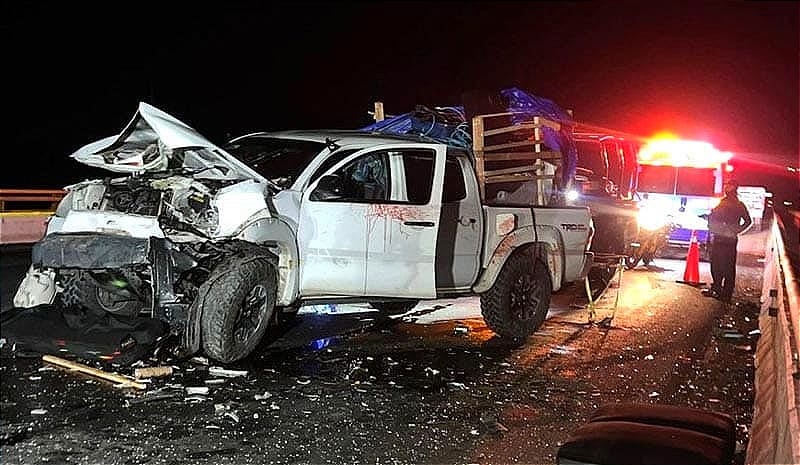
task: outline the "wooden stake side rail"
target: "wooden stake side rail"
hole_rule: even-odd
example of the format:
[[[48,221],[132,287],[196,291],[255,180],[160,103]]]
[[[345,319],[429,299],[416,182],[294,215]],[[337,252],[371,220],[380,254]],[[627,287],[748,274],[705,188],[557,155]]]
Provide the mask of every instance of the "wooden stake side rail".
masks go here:
[[[494,118],[507,118],[511,116],[522,116],[521,113],[508,112],[474,116],[472,120],[473,151],[475,156],[475,167],[480,189],[481,199],[486,201],[486,185],[496,183],[537,181],[537,205],[545,205],[544,181],[555,182],[553,174],[546,174],[544,160],[555,166],[560,166],[562,156],[560,152],[549,150],[544,144],[542,131],[545,127],[560,130],[560,124],[542,117],[534,117],[532,122],[489,129],[485,129],[487,120]],[[488,169],[487,164],[498,162],[528,162],[521,166],[511,167],[500,165],[498,169]],[[515,134],[526,135],[525,140],[508,141],[494,140],[498,135],[511,135]],[[524,151],[509,151],[521,148],[529,149]],[[533,136],[528,135],[533,129]]]

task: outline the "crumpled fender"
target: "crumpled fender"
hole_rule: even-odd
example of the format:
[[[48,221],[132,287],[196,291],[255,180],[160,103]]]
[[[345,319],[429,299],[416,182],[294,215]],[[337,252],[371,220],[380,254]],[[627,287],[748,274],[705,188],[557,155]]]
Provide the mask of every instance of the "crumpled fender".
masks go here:
[[[299,253],[295,234],[291,226],[281,219],[265,215],[259,216],[254,214],[236,234],[238,239],[253,243],[265,244],[269,247],[277,250],[273,250],[278,257],[278,287],[276,295],[276,306],[289,306],[296,300],[299,293]]]
[[[474,293],[483,293],[492,287],[507,259],[519,248],[531,244],[536,244],[538,239],[539,246],[544,253],[544,258],[549,270],[552,281],[552,288],[554,292],[561,288],[563,277],[564,259],[562,239],[558,230],[551,226],[538,225],[536,230],[538,234],[534,234],[534,226],[520,228],[506,235],[496,248],[477,282],[473,287]]]

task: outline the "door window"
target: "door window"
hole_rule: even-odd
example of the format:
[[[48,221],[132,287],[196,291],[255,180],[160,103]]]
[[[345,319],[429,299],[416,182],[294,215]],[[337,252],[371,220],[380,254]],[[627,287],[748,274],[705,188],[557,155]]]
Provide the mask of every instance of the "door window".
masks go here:
[[[443,197],[442,202],[445,203],[455,203],[466,198],[466,190],[464,180],[464,176],[458,159],[454,158],[447,158],[445,165],[445,169]]]
[[[323,176],[310,196],[311,200],[333,201],[359,203],[385,203],[389,198],[390,190],[387,153],[383,152],[375,152],[357,158],[329,175]]]
[[[432,191],[434,171],[435,152],[428,150],[403,150],[391,153],[398,154],[402,157],[403,163],[406,195],[407,203],[414,205],[425,205],[429,203]]]

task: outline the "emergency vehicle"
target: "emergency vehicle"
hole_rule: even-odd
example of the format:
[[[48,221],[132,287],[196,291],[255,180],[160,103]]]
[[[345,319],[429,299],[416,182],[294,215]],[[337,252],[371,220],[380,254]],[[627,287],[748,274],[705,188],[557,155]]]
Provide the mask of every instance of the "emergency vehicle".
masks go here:
[[[666,135],[661,135],[652,139],[641,148],[638,155],[639,164],[636,182],[636,190],[639,200],[639,224],[661,225],[671,223],[672,227],[668,242],[671,247],[689,247],[693,233],[700,244],[701,254],[705,256],[709,240],[708,227],[708,216],[723,196],[723,181],[734,168],[728,164],[732,154],[720,151],[708,142],[682,140]]]

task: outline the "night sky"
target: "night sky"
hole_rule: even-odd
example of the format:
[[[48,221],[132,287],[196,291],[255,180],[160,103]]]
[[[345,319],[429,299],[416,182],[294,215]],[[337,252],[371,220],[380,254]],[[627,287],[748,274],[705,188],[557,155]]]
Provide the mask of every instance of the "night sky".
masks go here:
[[[516,86],[573,109],[578,120],[645,136],[667,129],[685,138],[705,140],[754,162],[737,173],[744,182],[765,184],[784,177],[796,192],[796,179],[786,175],[785,164],[798,165],[798,124],[800,35],[797,3],[731,2],[453,3],[279,4],[242,6],[185,4],[183,9],[139,2],[114,3],[113,7],[64,4],[7,4],[0,13],[0,50],[3,61],[4,160],[19,160],[17,169],[2,168],[0,187],[57,188],[93,174],[67,157],[81,145],[118,132],[133,114],[139,101],[146,101],[183,120],[218,144],[245,132],[299,128],[356,128],[370,123],[367,113],[376,99],[384,101],[388,113],[408,112],[416,104],[441,105],[458,104],[462,91]]]

